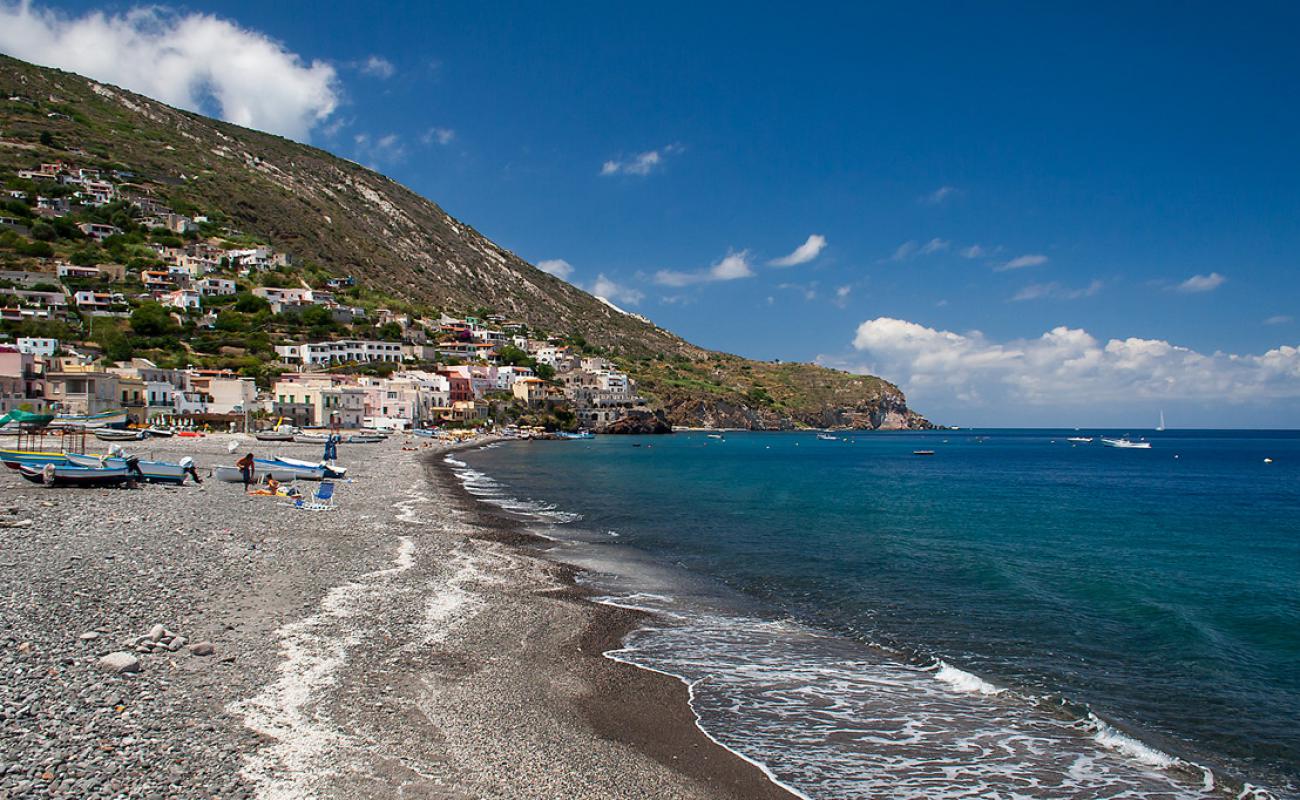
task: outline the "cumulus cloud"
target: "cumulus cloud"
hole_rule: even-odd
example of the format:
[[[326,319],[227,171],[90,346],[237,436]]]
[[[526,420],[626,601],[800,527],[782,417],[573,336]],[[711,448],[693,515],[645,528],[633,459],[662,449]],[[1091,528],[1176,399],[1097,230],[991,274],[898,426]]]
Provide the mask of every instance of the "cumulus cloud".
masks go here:
[[[749,251],[731,251],[722,259],[706,269],[692,272],[661,270],[655,273],[654,280],[657,284],[673,287],[681,287],[701,283],[729,281],[753,276],[754,274],[749,258]]]
[[[995,269],[998,271],[1008,271],[1043,265],[1049,261],[1047,256],[1040,254],[1027,254],[1012,259],[999,265]]]
[[[420,141],[427,146],[436,143],[440,145],[448,145],[455,139],[455,130],[443,127],[433,127],[426,130],[420,137]]]
[[[601,273],[589,289],[590,293],[596,296],[613,302],[631,305],[639,304],[644,298],[643,292],[620,284]]]
[[[1216,272],[1212,272],[1207,275],[1193,275],[1175,287],[1177,291],[1188,293],[1199,293],[1213,291],[1223,284],[1227,280],[1224,276]]]
[[[229,122],[305,141],[314,127],[332,115],[340,103],[336,69],[320,60],[309,62],[263,34],[209,14],[197,13],[178,14],[156,6],[140,6],[116,15],[93,11],[78,17],[36,7],[29,2],[12,3],[0,1],[0,50],[17,58],[72,71],[146,95],[172,105],[221,117]]]
[[[942,399],[990,407],[1032,405],[1075,409],[1103,404],[1122,405],[1144,400],[1188,401],[1206,403],[1239,403],[1300,398],[1300,348],[1284,345],[1258,355],[1206,354],[1159,339],[1129,338],[1100,341],[1084,330],[1058,326],[1036,338],[997,342],[977,331],[961,334],[895,318],[881,317],[863,322],[857,329],[852,347],[872,360],[870,365],[858,365],[900,382],[914,401]]]
[[[1056,282],[1031,284],[1023,288],[1009,299],[1014,302],[1042,299],[1071,300],[1094,296],[1104,288],[1104,283],[1099,280],[1093,280],[1088,286],[1080,288],[1072,288],[1063,286]]]
[[[667,156],[676,154],[682,151],[683,147],[678,144],[671,144],[661,148],[647,151],[637,154],[625,159],[612,159],[604,162],[600,171],[600,175],[607,176],[622,174],[628,175],[643,176],[650,174],[662,165]]]
[[[959,192],[954,186],[944,185],[920,198],[922,203],[928,205],[941,205]]]
[[[550,259],[539,261],[536,266],[542,271],[564,280],[567,280],[574,270],[571,264],[563,259]]]
[[[396,72],[395,66],[389,60],[377,55],[372,55],[363,62],[360,67],[361,72],[366,75],[383,79],[391,78]]]
[[[811,261],[818,257],[827,244],[827,239],[823,235],[814,234],[809,236],[805,242],[788,255],[768,262],[770,266],[785,267],[803,264]]]

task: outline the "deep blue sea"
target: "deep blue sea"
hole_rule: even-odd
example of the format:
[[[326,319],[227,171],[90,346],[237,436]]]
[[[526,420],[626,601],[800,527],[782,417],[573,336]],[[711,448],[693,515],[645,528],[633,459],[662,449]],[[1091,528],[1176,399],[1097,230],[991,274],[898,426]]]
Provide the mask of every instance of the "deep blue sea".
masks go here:
[[[678,676],[689,684],[702,727],[716,740],[764,766],[777,780],[810,798],[1107,797],[1172,798],[1237,795],[1259,786],[1275,797],[1300,797],[1300,432],[1126,431],[1153,443],[1148,451],[1066,441],[1102,431],[966,430],[945,432],[840,434],[831,442],[809,433],[680,433],[663,437],[602,437],[586,441],[504,443],[449,458],[471,493],[515,513],[553,541],[553,555],[583,566],[605,601],[662,612],[612,657]]]

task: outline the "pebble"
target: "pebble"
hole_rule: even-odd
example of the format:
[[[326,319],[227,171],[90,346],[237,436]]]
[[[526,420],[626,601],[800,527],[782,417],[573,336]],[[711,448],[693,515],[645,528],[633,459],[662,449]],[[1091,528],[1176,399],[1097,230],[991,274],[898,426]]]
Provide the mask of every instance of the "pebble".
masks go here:
[[[100,667],[108,671],[120,674],[139,671],[141,667],[139,659],[130,653],[123,651],[119,651],[103,656],[99,661]]]
[[[213,644],[207,641],[203,641],[194,644],[190,646],[189,650],[192,655],[199,656],[207,656],[212,655],[215,651]]]

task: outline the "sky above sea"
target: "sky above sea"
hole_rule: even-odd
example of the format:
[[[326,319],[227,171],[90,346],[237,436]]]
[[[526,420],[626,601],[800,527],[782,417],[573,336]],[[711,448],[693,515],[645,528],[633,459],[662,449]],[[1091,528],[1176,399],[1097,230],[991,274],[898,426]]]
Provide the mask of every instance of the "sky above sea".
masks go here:
[[[89,75],[169,102],[323,147],[409,185],[524,259],[702,345],[760,359],[800,360],[882,375],[905,388],[912,405],[938,422],[971,425],[1152,425],[1161,409],[1176,426],[1293,427],[1300,425],[1300,190],[1300,54],[1291,40],[1300,11],[1284,4],[1250,4],[1229,10],[1207,4],[775,5],[470,3],[354,5],[231,2],[166,6],[0,0],[0,52]]]

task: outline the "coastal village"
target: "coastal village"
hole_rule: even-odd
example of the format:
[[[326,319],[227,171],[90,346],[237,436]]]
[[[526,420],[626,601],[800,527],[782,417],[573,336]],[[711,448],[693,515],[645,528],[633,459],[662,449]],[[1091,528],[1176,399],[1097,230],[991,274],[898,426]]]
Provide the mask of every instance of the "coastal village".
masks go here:
[[[157,198],[164,186],[124,170],[105,171],[56,160],[6,175],[0,216],[0,410],[85,416],[124,410],[128,423],[228,431],[284,426],[404,430],[520,423],[549,430],[616,431],[632,422],[653,419],[626,372],[579,339],[553,335],[486,309],[463,311],[418,308],[366,288],[353,277],[334,275],[266,242],[229,227],[213,212],[175,208]]]

